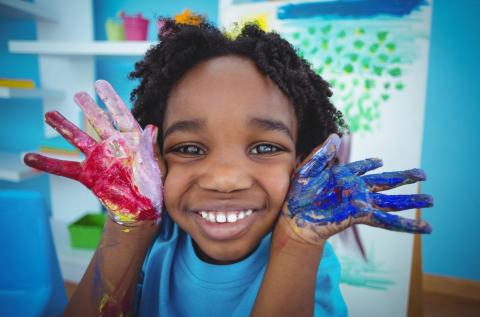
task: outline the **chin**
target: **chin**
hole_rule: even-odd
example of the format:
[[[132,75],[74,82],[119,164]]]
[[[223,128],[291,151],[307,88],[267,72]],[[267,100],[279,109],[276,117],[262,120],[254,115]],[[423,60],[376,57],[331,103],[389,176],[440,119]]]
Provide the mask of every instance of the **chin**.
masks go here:
[[[260,238],[256,243],[239,241],[231,242],[233,241],[227,242],[226,241],[220,242],[209,242],[199,243],[193,238],[194,243],[196,252],[198,257],[204,261],[215,264],[228,264],[238,262],[249,256],[257,247],[260,243]]]

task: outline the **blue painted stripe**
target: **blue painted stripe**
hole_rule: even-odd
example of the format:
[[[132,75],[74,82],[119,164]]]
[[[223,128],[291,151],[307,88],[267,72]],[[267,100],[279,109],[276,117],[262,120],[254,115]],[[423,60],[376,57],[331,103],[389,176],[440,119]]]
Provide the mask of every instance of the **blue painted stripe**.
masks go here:
[[[278,19],[299,19],[317,17],[342,18],[365,18],[380,15],[387,15],[401,17],[408,15],[413,11],[418,9],[423,5],[428,4],[426,0],[342,0],[340,1],[318,2],[285,5],[279,7],[277,13]]]

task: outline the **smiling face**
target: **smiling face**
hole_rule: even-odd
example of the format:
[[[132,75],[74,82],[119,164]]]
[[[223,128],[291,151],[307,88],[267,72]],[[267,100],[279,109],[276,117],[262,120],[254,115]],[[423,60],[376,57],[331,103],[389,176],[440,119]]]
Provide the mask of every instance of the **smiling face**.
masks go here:
[[[291,175],[295,166],[295,144],[297,136],[297,123],[293,108],[288,99],[270,79],[259,72],[251,60],[235,56],[224,56],[212,59],[197,65],[184,75],[171,92],[163,126],[163,152],[167,168],[164,197],[167,210],[175,222],[194,239],[201,257],[205,260],[218,263],[226,263],[238,261],[254,250],[264,236],[272,229],[287,193]]]

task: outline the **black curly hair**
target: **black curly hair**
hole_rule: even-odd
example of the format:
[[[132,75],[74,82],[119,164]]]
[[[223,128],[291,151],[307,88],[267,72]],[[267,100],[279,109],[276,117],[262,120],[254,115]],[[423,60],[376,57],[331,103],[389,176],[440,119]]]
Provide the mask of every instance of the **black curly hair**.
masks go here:
[[[160,43],[148,50],[143,60],[136,63],[134,71],[129,74],[129,79],[140,79],[140,85],[131,92],[131,99],[134,105],[132,112],[142,127],[152,123],[161,129],[163,122],[169,95],[174,86],[184,74],[202,61],[225,55],[234,55],[248,58],[255,63],[259,71],[270,78],[290,100],[294,108],[298,123],[298,137],[296,145],[297,156],[304,157],[320,144],[332,133],[341,134],[346,127],[341,113],[328,101],[332,94],[328,83],[313,71],[307,61],[298,56],[292,45],[274,32],[265,32],[254,24],[246,24],[234,40],[211,24],[204,22],[197,26],[177,23],[170,19],[165,19],[159,34]],[[163,144],[162,133],[159,133],[159,144]]]

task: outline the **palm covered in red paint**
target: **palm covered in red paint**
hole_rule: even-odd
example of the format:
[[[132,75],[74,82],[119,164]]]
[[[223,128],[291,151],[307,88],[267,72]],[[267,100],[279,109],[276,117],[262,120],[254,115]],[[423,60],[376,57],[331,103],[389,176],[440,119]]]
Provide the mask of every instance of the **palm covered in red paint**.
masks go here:
[[[143,131],[120,98],[108,82],[104,81],[97,81],[95,87],[98,94],[104,102],[115,120],[118,130],[114,126],[110,116],[100,108],[87,93],[77,93],[74,98],[101,139],[99,143],[66,119],[59,112],[48,112],[45,116],[46,122],[59,132],[65,139],[74,145],[86,155],[85,161],[80,163],[49,158],[38,154],[28,153],[24,159],[27,165],[47,172],[77,180],[90,189],[108,209],[111,217],[117,222],[124,224],[131,224],[141,220],[152,220],[159,219],[162,207],[162,185],[160,168],[153,147],[157,134],[157,128],[151,125],[147,126]]]

